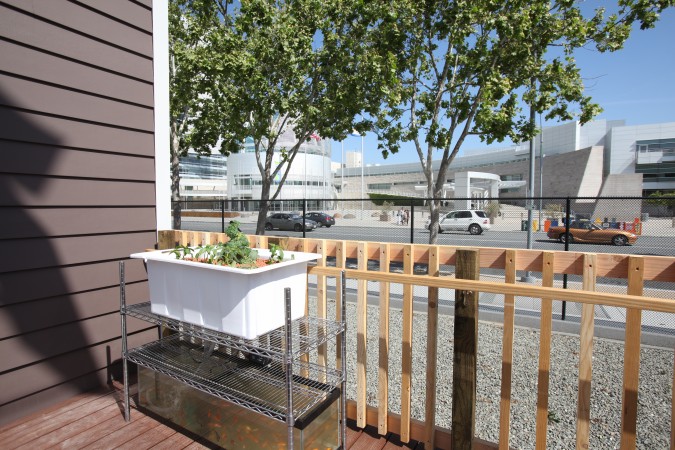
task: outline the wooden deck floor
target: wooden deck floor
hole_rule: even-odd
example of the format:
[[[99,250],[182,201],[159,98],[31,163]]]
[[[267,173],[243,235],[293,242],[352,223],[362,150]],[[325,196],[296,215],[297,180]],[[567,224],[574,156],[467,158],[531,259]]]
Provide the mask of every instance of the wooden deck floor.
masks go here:
[[[188,449],[192,450],[220,448],[208,442],[187,435],[161,420],[145,415],[134,407],[132,400],[131,421],[126,423],[123,416],[123,396],[119,388],[82,394],[66,402],[47,409],[0,428],[0,449],[38,449],[53,448],[76,449],[128,449],[132,450],[153,449]],[[396,435],[379,436],[375,428],[358,429],[353,422],[348,421],[346,450],[388,450],[401,449],[422,450],[423,444],[415,442],[402,444]]]

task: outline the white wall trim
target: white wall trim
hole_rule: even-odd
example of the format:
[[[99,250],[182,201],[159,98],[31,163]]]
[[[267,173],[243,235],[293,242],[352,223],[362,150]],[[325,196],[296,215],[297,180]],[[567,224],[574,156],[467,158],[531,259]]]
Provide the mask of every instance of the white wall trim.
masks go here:
[[[154,82],[154,118],[155,140],[155,174],[156,216],[157,230],[171,229],[171,191],[170,168],[170,132],[169,125],[170,121],[169,98],[169,47],[168,24],[168,0],[153,0],[153,60]]]

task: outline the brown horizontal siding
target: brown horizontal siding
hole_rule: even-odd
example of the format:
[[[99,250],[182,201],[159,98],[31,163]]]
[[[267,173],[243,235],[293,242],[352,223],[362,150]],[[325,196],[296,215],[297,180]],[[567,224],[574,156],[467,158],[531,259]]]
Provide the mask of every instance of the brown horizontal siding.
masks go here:
[[[91,387],[107,382],[108,362],[120,358],[119,261],[126,261],[127,302],[134,303],[147,300],[147,275],[142,261],[128,261],[128,255],[154,246],[156,238],[152,11],[144,1],[57,0],[36,2],[0,0],[0,117],[0,215],[5,222],[0,233],[0,251],[13,254],[0,265],[0,418],[1,424]],[[138,344],[154,338],[157,330],[148,333],[148,323],[130,319],[129,328]]]
[[[25,12],[53,22],[57,22],[60,26],[68,28],[83,34],[143,55],[152,58],[152,41],[148,37],[148,31],[141,31],[114,20],[110,20],[99,13],[66,0],[57,0],[30,2],[23,0],[2,0],[3,3]],[[130,2],[118,2],[130,10],[139,11],[144,9]]]
[[[150,107],[153,105],[153,92],[149,87],[149,83],[115,74],[37,50],[15,44],[17,43],[0,40],[0,71],[32,78],[41,81],[109,97]]]
[[[99,180],[48,178],[36,176],[12,175],[4,175],[7,184],[16,187],[13,192],[0,191],[0,205],[7,206],[25,205],[26,207],[39,206],[88,206],[92,205],[111,206],[125,205],[130,206],[143,206],[154,205],[155,199],[154,185],[149,183],[125,182]],[[151,223],[148,228],[155,228],[155,224]]]
[[[149,8],[153,7],[152,6],[152,0],[131,0],[129,1],[135,2],[139,4],[143,5]]]
[[[0,150],[0,172],[30,175],[45,175],[63,177],[78,177],[126,180],[149,181],[154,181],[154,158],[122,154],[113,154],[64,148],[62,147],[12,141],[2,142],[2,150]],[[36,165],[34,161],[49,161],[48,165]]]
[[[7,255],[17,255],[12,258],[0,258],[0,272],[7,272],[36,269],[61,265],[83,264],[108,260],[118,260],[126,258],[132,253],[141,251],[155,244],[155,231],[129,234],[68,237],[0,241],[0,254]]]
[[[153,112],[150,108],[132,105],[52,86],[16,78],[6,75],[0,74],[0,91],[5,93],[0,99],[0,104],[7,106],[74,119],[92,121],[102,124],[151,132],[154,128],[153,119]],[[12,93],[21,93],[16,96]]]
[[[4,226],[0,230],[0,239],[38,238],[46,235],[51,236],[68,236],[92,234],[117,233],[134,232],[150,226],[155,222],[155,208],[49,208],[45,209],[35,208],[22,209],[18,208],[3,208],[1,213]]]
[[[81,392],[89,389],[93,386],[102,385],[106,383],[110,374],[106,364],[108,351],[113,362],[121,357],[121,346],[120,339],[94,346],[81,352],[60,356],[26,368],[18,370],[4,376],[8,381],[12,381],[18,395],[14,398],[8,397],[8,402],[0,402],[0,424],[5,424],[20,418],[26,414],[21,411],[41,410],[50,404],[72,398]],[[156,328],[152,328],[129,337],[129,345],[138,345],[157,338]],[[73,369],[82,362],[83,356],[82,352],[86,352],[83,358],[100,367],[94,372],[89,372],[85,374],[76,374],[75,378],[70,378],[73,374]],[[80,357],[71,359],[71,355]],[[119,374],[114,378],[119,380]],[[64,367],[67,362],[70,366]]]
[[[132,2],[128,2],[104,0],[79,0],[78,3],[88,6],[108,15],[115,17],[117,20],[125,22],[138,28],[148,31],[152,31],[152,11],[146,7],[139,7],[139,5]]]
[[[121,342],[119,338],[114,340],[102,343],[88,348],[57,356],[34,366],[28,366],[6,374],[6,380],[10,383],[16,383],[20,384],[11,394],[0,392],[0,405],[7,403],[36,391],[49,388],[82,375],[82,368],[77,365],[86,360],[90,366],[89,372],[105,369],[108,364],[108,357],[111,363],[121,358]],[[130,348],[141,345],[149,340],[157,339],[158,335],[156,326],[131,335],[128,341]],[[43,364],[48,366],[49,370],[44,370]]]
[[[15,370],[20,367],[48,359],[66,353],[76,351],[83,347],[83,342],[89,345],[96,344],[116,338],[121,335],[119,313],[114,313],[106,316],[96,317],[81,321],[53,327],[49,329],[26,334],[0,341],[0,373]],[[127,322],[128,332],[132,333],[150,327],[147,322],[131,318]],[[97,368],[84,365],[80,369],[80,373],[85,373]]]
[[[119,288],[119,261],[107,261],[67,267],[50,267],[24,272],[0,273],[0,307],[28,301],[63,296],[74,293],[110,287]],[[143,262],[137,259],[125,261],[125,276],[127,283],[137,283],[147,280],[147,274]]]
[[[70,120],[66,118],[54,117],[24,111],[20,111],[10,108],[0,107],[0,121],[3,125],[0,129],[0,139],[13,140],[94,150],[133,154],[141,156],[154,156],[154,137],[152,133],[123,129],[102,125]],[[50,161],[42,162],[42,166],[47,165]],[[6,95],[0,90],[0,97]],[[0,146],[0,154],[4,153]]]
[[[152,60],[148,57],[143,56],[121,49],[52,24],[13,9],[0,2],[0,16],[3,16],[3,25],[0,29],[0,36],[9,39],[91,65],[149,82],[153,82]]]
[[[0,340],[35,331],[80,320],[85,318],[109,314],[119,311],[120,303],[120,292],[118,286],[91,291],[83,292],[22,303],[18,303],[0,308]],[[126,291],[126,303],[130,305],[147,301],[149,297],[147,282],[128,284]]]

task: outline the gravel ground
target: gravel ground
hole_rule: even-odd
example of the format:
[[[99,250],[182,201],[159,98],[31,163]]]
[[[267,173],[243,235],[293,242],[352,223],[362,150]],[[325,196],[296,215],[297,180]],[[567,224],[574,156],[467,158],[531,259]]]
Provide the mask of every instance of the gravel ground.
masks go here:
[[[657,348],[643,348],[641,352],[641,369],[639,391],[638,432],[638,449],[665,449],[669,447],[673,368],[673,351]],[[590,449],[619,449],[620,437],[623,343],[596,338],[593,345],[593,373],[591,407],[591,430]],[[575,437],[579,339],[572,335],[554,334],[552,340],[549,410],[548,449],[575,449]],[[514,335],[514,359],[512,379],[511,433],[510,444],[513,448],[525,449],[534,448],[539,337],[539,330],[516,328]],[[492,442],[498,442],[502,339],[503,329],[501,324],[481,322],[479,328],[479,342],[477,367],[478,375],[476,415],[476,436]],[[451,422],[453,316],[440,315],[438,324],[437,425],[449,429]],[[415,313],[413,321],[413,362],[412,417],[424,421],[424,412],[426,357],[426,313]],[[400,310],[390,310],[389,410],[394,413],[400,413],[400,364],[402,317]],[[367,375],[368,385],[367,396],[369,405],[377,406],[378,333],[378,308],[368,307]],[[356,304],[347,304],[348,318],[347,351],[348,397],[353,399],[356,387]],[[329,309],[329,317],[334,317],[334,309]]]

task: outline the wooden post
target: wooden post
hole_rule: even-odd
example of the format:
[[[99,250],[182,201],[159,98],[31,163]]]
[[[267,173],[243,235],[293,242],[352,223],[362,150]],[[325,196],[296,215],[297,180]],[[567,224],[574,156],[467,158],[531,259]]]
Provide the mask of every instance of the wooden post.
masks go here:
[[[550,361],[552,326],[552,298],[541,298],[541,306],[539,362],[537,392],[536,436],[535,447],[536,450],[546,450],[548,422],[548,402],[550,378]],[[542,286],[547,287],[553,287],[554,275],[554,252],[543,252]]]
[[[412,284],[404,284],[403,289],[402,318],[402,331],[401,364],[402,368],[401,383],[401,425],[400,436],[401,442],[406,443],[410,442],[411,420],[412,369],[413,315],[413,288]],[[414,245],[404,245],[403,270],[405,275],[412,275],[413,271]]]
[[[454,450],[467,450],[471,449],[475,428],[476,382],[476,373],[478,330],[478,303],[479,293],[475,291],[455,291],[455,314],[453,364],[453,381],[451,447]],[[480,271],[479,262],[479,252],[475,250],[463,250],[457,250],[456,256],[456,278],[478,280]]]
[[[622,406],[622,418],[621,449],[636,449],[636,435],[638,404],[638,396],[640,361],[642,310],[635,308],[627,308],[626,313],[624,356],[624,364]],[[644,283],[644,265],[643,258],[635,256],[630,256],[628,262],[628,294],[642,296]]]
[[[357,291],[357,392],[356,396],[357,404],[357,427],[362,428],[366,428],[367,394],[367,286],[367,280],[358,280]],[[358,242],[358,269],[361,271],[367,271],[368,255],[368,242]]]
[[[438,311],[439,288],[429,287],[428,292],[427,319],[426,389],[425,412],[425,429],[426,439],[424,443],[425,450],[433,450],[435,447],[436,413],[436,393],[437,355]],[[428,275],[437,277],[440,276],[440,253],[438,245],[430,248],[429,253]]]
[[[388,385],[389,379],[388,375],[389,353],[389,318],[390,296],[390,284],[387,282],[380,282],[379,324],[379,343],[378,366],[378,432],[382,435],[386,435],[388,431]],[[384,243],[380,245],[380,271],[385,272],[389,272],[390,266],[390,244]]]
[[[514,328],[515,306],[515,295],[506,294],[504,298],[503,329],[503,347],[502,356],[501,389],[499,443],[499,449],[509,450],[511,400]],[[516,251],[510,249],[506,251],[505,264],[505,282],[511,284],[515,284],[516,276]]]
[[[579,365],[577,414],[576,437],[576,449],[589,449],[591,419],[590,415],[592,372],[592,354],[593,346],[595,305],[585,303],[582,307],[580,326],[580,340]],[[584,254],[583,261],[582,291],[595,291],[597,266],[597,254]]]

